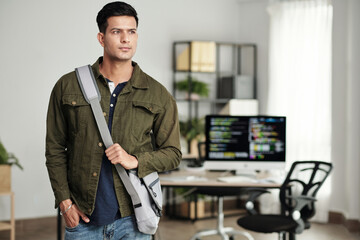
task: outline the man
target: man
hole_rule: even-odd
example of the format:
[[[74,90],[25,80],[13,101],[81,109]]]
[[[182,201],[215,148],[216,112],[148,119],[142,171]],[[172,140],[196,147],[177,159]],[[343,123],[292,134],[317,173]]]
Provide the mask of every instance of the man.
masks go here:
[[[178,116],[175,100],[162,85],[143,72],[132,59],[136,51],[138,35],[137,33],[138,21],[137,13],[133,7],[123,2],[113,2],[104,6],[97,16],[99,31],[97,38],[104,50],[103,54],[92,67],[101,96],[101,105],[115,144],[105,150],[89,104],[85,100],[73,71],[65,75],[56,83],[50,98],[47,120],[46,151],[46,163],[55,198],[55,207],[59,207],[66,224],[65,239],[150,239],[150,236],[139,232],[136,225],[131,200],[114,168],[114,164],[120,163],[125,169],[137,169],[140,178],[154,171],[167,171],[177,167],[181,159]],[[153,134],[156,150],[153,150],[151,136]]]

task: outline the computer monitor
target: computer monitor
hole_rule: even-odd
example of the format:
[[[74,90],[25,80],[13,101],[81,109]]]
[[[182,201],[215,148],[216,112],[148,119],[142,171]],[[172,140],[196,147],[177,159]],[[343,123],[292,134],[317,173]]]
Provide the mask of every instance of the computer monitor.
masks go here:
[[[239,173],[243,172],[248,173],[258,170],[262,170],[285,169],[286,135],[286,118],[282,116],[243,116],[221,115],[208,115],[206,118],[205,128],[206,140],[206,153],[204,165],[205,169],[216,170],[235,170]]]

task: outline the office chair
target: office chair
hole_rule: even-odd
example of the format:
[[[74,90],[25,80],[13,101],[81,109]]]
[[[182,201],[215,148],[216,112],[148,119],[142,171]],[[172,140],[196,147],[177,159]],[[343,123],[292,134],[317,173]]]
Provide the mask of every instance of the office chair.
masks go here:
[[[203,237],[213,235],[220,235],[223,240],[233,240],[235,235],[241,235],[246,237],[250,240],[254,240],[252,236],[247,232],[235,230],[234,228],[224,226],[224,222],[223,203],[224,196],[235,196],[239,195],[242,191],[237,188],[224,188],[220,189],[217,187],[204,187],[196,189],[195,194],[202,194],[212,196],[216,196],[218,199],[217,225],[216,229],[212,229],[204,230],[200,231],[193,236],[190,240],[199,240]],[[203,163],[204,159],[204,148],[205,142],[198,142],[199,161]]]
[[[309,219],[315,215],[315,207],[316,195],[322,185],[332,170],[332,164],[330,163],[317,161],[298,161],[293,163],[287,176],[280,189],[279,196],[282,210],[282,214],[279,215],[271,214],[266,215],[258,214],[254,208],[254,200],[262,194],[268,192],[266,189],[249,189],[249,199],[246,203],[246,209],[250,215],[238,219],[237,221],[238,225],[248,230],[264,233],[279,233],[279,240],[286,240],[286,233],[288,233],[291,240],[295,240],[295,234],[300,234],[305,229],[310,228],[310,224]]]

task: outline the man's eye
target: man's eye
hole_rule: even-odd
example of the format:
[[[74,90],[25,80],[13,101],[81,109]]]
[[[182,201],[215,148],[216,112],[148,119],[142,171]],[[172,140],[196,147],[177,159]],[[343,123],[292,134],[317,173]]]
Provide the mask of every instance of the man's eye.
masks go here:
[[[130,31],[130,34],[136,34],[136,32],[137,31],[134,30]]]
[[[119,31],[113,31],[114,34],[119,34],[121,32]]]

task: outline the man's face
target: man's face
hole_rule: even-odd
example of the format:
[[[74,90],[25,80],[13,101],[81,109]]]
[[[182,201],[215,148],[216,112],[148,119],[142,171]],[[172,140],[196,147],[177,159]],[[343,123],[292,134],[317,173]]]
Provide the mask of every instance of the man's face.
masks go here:
[[[114,61],[130,61],[136,52],[137,42],[138,37],[135,18],[131,16],[114,16],[107,19],[108,26],[107,26],[105,34],[100,32],[98,35],[98,39],[100,43],[104,48],[104,56]]]

